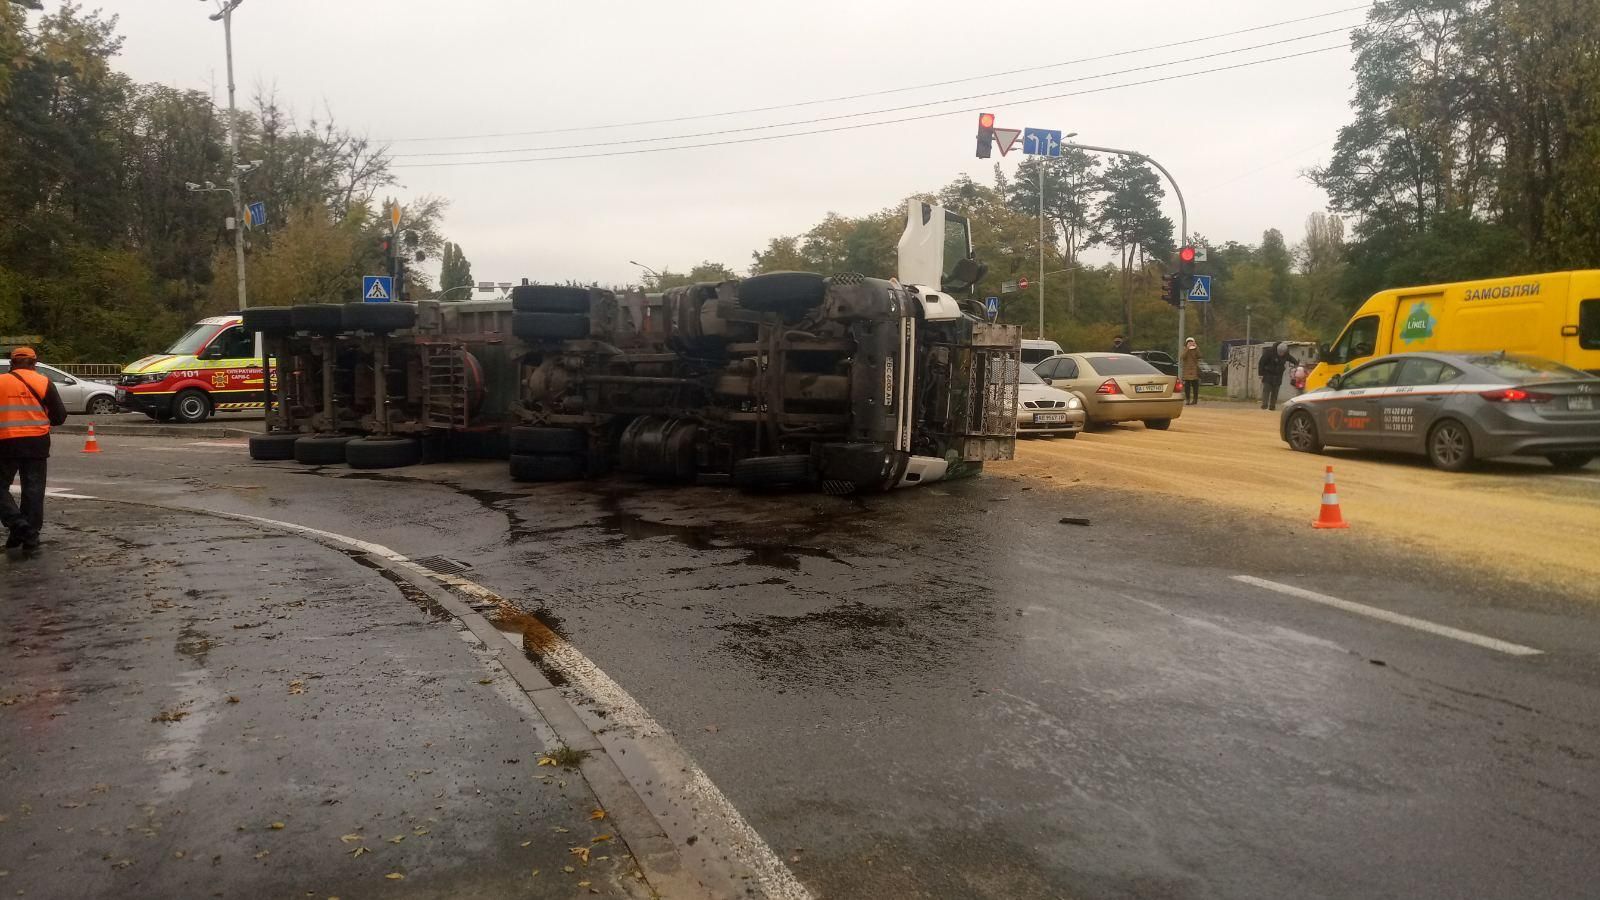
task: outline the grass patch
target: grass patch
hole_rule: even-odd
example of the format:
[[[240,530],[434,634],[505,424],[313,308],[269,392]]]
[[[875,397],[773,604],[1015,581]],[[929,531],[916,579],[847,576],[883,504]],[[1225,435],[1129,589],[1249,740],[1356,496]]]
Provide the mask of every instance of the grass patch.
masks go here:
[[[539,765],[552,765],[564,768],[576,768],[590,755],[589,751],[573,749],[564,744],[546,752],[539,761]]]

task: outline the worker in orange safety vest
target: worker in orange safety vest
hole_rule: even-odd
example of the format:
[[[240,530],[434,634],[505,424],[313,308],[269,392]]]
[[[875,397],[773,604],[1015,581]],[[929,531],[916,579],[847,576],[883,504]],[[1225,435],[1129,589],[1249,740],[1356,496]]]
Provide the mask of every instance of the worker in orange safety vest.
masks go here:
[[[30,347],[17,347],[11,351],[9,371],[0,373],[0,523],[8,529],[7,550],[19,547],[28,554],[38,551],[42,524],[51,427],[66,422],[67,412],[56,388],[48,378],[36,371],[37,355]],[[21,508],[11,497],[10,486],[19,474],[21,478]]]

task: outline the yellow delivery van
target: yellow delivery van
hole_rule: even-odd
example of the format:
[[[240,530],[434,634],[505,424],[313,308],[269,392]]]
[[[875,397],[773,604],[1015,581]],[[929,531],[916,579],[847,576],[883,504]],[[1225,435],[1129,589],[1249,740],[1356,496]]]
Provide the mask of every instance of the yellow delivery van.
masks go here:
[[[1306,390],[1319,389],[1332,377],[1376,356],[1409,351],[1465,352],[1502,350],[1540,356],[1600,375],[1600,270],[1582,270],[1491,279],[1384,291],[1373,296],[1361,306],[1309,376]]]

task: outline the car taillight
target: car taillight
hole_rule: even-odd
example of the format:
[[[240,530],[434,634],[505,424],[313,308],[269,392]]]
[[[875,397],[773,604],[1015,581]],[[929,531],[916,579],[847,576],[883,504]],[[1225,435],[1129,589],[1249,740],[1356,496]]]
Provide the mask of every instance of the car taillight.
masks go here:
[[[1535,403],[1548,402],[1553,399],[1552,395],[1534,391],[1530,391],[1520,388],[1513,387],[1483,392],[1479,393],[1483,399],[1495,402],[1530,402]]]
[[[1181,378],[1177,378],[1172,389],[1174,393],[1182,392],[1184,389],[1184,383]]]
[[[1120,395],[1122,392],[1115,379],[1107,379],[1094,391],[1098,394],[1109,395]]]

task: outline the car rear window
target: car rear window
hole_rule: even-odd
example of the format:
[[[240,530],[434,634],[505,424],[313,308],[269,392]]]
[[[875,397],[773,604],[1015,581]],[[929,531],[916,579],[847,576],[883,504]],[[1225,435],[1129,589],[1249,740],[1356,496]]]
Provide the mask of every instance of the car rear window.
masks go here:
[[[1541,357],[1521,354],[1497,354],[1469,357],[1468,361],[1514,383],[1561,381],[1593,377],[1581,371]]]
[[[1160,371],[1145,361],[1137,357],[1127,355],[1087,356],[1087,361],[1097,374],[1110,376],[1129,375],[1160,375]]]

